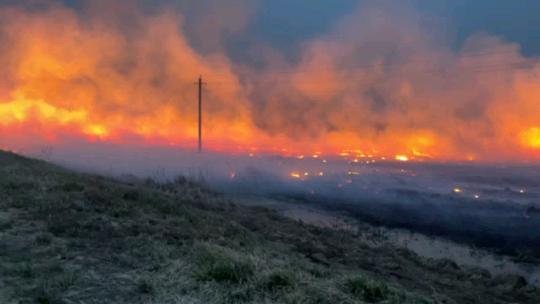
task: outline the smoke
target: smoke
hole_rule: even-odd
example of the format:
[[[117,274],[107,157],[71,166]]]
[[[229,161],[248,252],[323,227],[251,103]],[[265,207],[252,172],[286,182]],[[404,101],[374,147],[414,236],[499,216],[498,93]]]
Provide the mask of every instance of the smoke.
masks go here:
[[[56,5],[51,5],[37,11],[16,7],[6,7],[1,10],[4,38],[1,45],[9,45],[7,54],[2,55],[2,61],[7,63],[6,68],[11,86],[5,94],[11,96],[0,105],[0,113],[3,125],[8,129],[19,124],[38,124],[43,128],[83,134],[92,137],[120,141],[131,138],[154,139],[166,142],[194,138],[196,134],[194,80],[195,73],[200,73],[212,78],[229,79],[228,87],[218,90],[212,90],[206,108],[208,119],[209,136],[226,140],[231,138],[227,133],[249,128],[248,108],[230,62],[223,54],[216,53],[201,55],[192,48],[182,30],[184,17],[172,10],[144,14],[133,2],[111,5],[98,1],[90,5],[83,15],[71,9]],[[227,124],[227,130],[215,128]]]
[[[132,1],[80,1],[67,5],[60,1],[28,1],[0,6],[0,63],[3,68],[0,78],[0,145],[21,148],[40,143],[52,144],[82,137],[90,141],[159,145],[192,146],[197,136],[195,79],[201,74],[209,81],[205,89],[205,144],[213,150],[244,151],[253,149],[283,153],[310,154],[315,152],[336,153],[350,149],[383,156],[406,155],[410,157],[459,160],[530,160],[539,158],[540,134],[538,95],[540,66],[537,58],[523,57],[519,46],[488,34],[477,33],[457,49],[452,47],[445,28],[421,15],[408,5],[387,1],[367,1],[324,33],[303,43],[296,61],[265,45],[249,45],[262,64],[251,65],[233,56],[227,42],[232,36],[250,35],[259,2],[241,0],[227,1]]]
[[[416,151],[433,156],[464,159],[468,158],[515,157],[523,148],[518,135],[536,124],[532,118],[539,110],[531,105],[531,88],[539,85],[535,74],[538,69],[537,60],[524,58],[520,53],[519,46],[485,35],[472,36],[457,53],[438,38],[431,28],[426,28],[414,12],[392,4],[378,4],[361,7],[326,36],[306,43],[300,63],[290,67],[290,79],[283,81],[279,70],[263,79],[269,84],[255,90],[253,100],[258,100],[255,117],[258,126],[273,132],[300,137],[311,137],[315,143],[322,137],[339,137],[331,145],[348,142],[368,150],[374,150],[387,154]],[[522,71],[508,68],[516,63],[526,64],[530,69]],[[275,92],[272,97],[264,96],[267,91]],[[530,113],[536,113],[531,116],[522,111],[527,108]],[[339,135],[348,134],[346,141]]]
[[[495,248],[510,254],[526,252],[540,257],[540,225],[538,198],[540,194],[540,173],[538,166],[522,165],[445,164],[365,161],[355,163],[339,157],[321,159],[312,157],[303,159],[274,156],[254,156],[179,151],[174,148],[101,143],[89,145],[81,141],[66,147],[36,150],[36,156],[79,170],[118,177],[122,181],[137,184],[148,178],[158,182],[170,182],[180,175],[202,182],[230,197],[239,197],[241,202],[272,206],[272,201],[280,201],[278,209],[313,208],[319,212],[332,211],[378,225],[405,228],[431,235],[443,236],[457,241]]]
[[[214,187],[236,193],[249,189],[257,194],[277,193],[319,203],[329,208],[345,209],[369,220],[462,237],[472,233],[474,238],[521,248],[538,246],[539,217],[527,219],[524,214],[540,195],[537,168],[514,168],[497,171],[473,166],[456,173],[454,168],[426,165],[421,167],[373,165],[375,160],[401,155],[400,159],[504,161],[538,160],[540,156],[540,99],[539,58],[523,57],[519,45],[485,33],[476,33],[456,49],[443,23],[427,18],[406,4],[393,1],[366,1],[324,33],[303,42],[294,59],[264,43],[230,46],[230,41],[261,41],[244,37],[251,35],[260,2],[244,0],[216,1],[38,1],[15,1],[0,6],[0,147],[42,153],[37,155],[69,166],[112,175],[129,173],[166,180],[180,174],[205,177]],[[193,147],[197,137],[197,96],[194,81],[201,74],[208,83],[204,91],[204,144],[208,149],[228,152],[226,156],[216,154],[194,155],[178,149]],[[334,164],[331,155],[345,151],[348,159]],[[302,158],[259,157],[264,151]],[[462,195],[452,192],[453,187],[463,187]],[[356,168],[354,160],[369,162]],[[251,54],[254,58],[242,58],[237,54]],[[234,152],[253,153],[251,158]],[[520,187],[527,187],[527,192],[519,193]]]

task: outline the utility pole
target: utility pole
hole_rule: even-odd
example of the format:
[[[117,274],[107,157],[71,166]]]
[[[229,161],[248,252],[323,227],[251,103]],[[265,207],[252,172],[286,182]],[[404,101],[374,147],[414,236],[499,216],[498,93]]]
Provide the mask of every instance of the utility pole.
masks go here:
[[[202,103],[202,89],[204,84],[203,81],[202,76],[200,76],[197,83],[198,87],[198,152],[202,154]]]

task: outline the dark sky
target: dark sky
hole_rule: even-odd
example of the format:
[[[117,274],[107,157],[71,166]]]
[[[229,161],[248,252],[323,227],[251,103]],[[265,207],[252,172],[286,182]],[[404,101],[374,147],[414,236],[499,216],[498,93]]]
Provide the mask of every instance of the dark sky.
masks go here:
[[[525,54],[530,55],[540,54],[540,1],[534,0],[419,0],[415,0],[415,6],[421,10],[447,20],[448,24],[455,31],[456,35],[457,41],[462,41],[471,35],[477,32],[486,32],[500,36],[507,40],[519,43],[522,47]]]
[[[457,48],[468,37],[474,33],[485,32],[499,36],[509,41],[519,43],[525,55],[540,55],[540,0],[380,0],[398,4],[408,3],[418,11],[422,17],[444,25],[448,36]],[[293,54],[297,48],[302,42],[321,34],[360,5],[372,0],[252,0],[257,5],[247,32],[232,37],[230,42],[242,44],[257,43],[264,43],[281,50],[288,54]],[[0,4],[5,3],[37,2],[46,3],[59,1],[73,7],[80,7],[80,3],[88,0],[0,0]],[[171,4],[183,3],[180,7],[194,6],[191,0],[137,0],[148,6],[154,6],[160,3]],[[196,6],[200,7],[217,0],[198,0]],[[219,2],[229,2],[233,5],[238,5],[239,1],[231,0],[219,0]]]
[[[409,1],[426,19],[437,19],[437,22],[445,24],[448,34],[452,38],[455,45],[459,46],[462,41],[471,35],[478,32],[486,32],[500,36],[507,40],[521,44],[524,53],[529,55],[540,54],[540,1],[536,0],[411,0]],[[274,0],[262,2],[257,14],[255,32],[263,39],[283,48],[291,48],[301,41],[321,33],[364,1],[360,0]],[[401,4],[404,0],[393,0]]]

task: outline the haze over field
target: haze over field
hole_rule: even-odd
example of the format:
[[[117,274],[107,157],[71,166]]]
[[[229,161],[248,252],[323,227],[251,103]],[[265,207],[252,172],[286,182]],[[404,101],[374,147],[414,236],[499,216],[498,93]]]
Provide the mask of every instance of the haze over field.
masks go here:
[[[540,37],[540,1],[536,0],[109,0],[0,0],[0,303],[302,303],[306,304],[425,303],[540,303]]]
[[[331,5],[323,1],[295,1],[291,3],[237,0],[231,1],[199,1],[196,5],[189,1],[0,1],[0,64],[3,68],[0,77],[0,147],[23,151],[41,146],[78,146],[81,141],[160,147],[192,148],[197,138],[196,78],[202,74],[207,84],[204,93],[204,125],[205,147],[215,151],[250,153],[265,152],[289,156],[334,155],[345,152],[389,158],[433,160],[504,161],[517,162],[538,160],[540,156],[540,77],[538,37],[522,35],[529,23],[532,29],[540,20],[531,13],[537,5],[535,1],[497,2],[436,1],[429,4],[419,1],[339,1]]]

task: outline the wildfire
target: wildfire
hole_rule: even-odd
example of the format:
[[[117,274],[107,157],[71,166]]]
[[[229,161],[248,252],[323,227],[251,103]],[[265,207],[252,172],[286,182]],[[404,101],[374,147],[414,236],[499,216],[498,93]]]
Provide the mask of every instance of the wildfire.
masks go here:
[[[522,137],[522,141],[525,146],[536,149],[540,149],[540,127],[533,127],[523,132]]]
[[[333,41],[317,39],[308,43],[298,63],[285,65],[283,71],[250,68],[245,62],[240,65],[219,50],[202,52],[192,45],[184,29],[182,11],[149,15],[134,5],[137,28],[127,30],[116,20],[115,11],[108,17],[98,17],[59,5],[45,6],[37,12],[17,6],[0,6],[0,45],[5,46],[0,54],[0,132],[3,146],[18,142],[19,148],[34,145],[37,140],[54,142],[64,140],[63,133],[75,139],[110,141],[120,144],[136,141],[141,144],[197,147],[197,94],[193,82],[201,73],[207,81],[204,104],[204,147],[211,150],[238,153],[252,157],[273,153],[304,160],[331,163],[338,157],[354,164],[371,164],[376,160],[420,161],[424,159],[443,160],[540,160],[540,127],[537,122],[540,112],[538,88],[540,83],[531,71],[503,72],[509,77],[479,77],[462,69],[459,53],[448,57],[448,68],[463,78],[445,92],[444,86],[404,69],[394,68],[400,80],[384,82],[385,90],[374,84],[393,78],[393,71],[369,73],[346,63],[360,61],[363,51],[354,37]],[[540,60],[530,58],[531,70],[538,70]],[[396,102],[384,102],[384,108],[372,110],[379,100],[391,100]],[[423,49],[418,54],[438,55],[437,50]],[[476,111],[478,96],[486,96]],[[518,52],[512,55],[518,62],[522,56]],[[300,179],[309,176],[299,172]],[[245,71],[246,77],[237,70]]]
[[[84,128],[84,133],[85,133],[92,136],[100,137],[104,137],[108,135],[109,133],[109,131],[103,126],[101,125],[93,124]]]
[[[395,158],[395,160],[403,162],[407,162],[409,161],[409,157],[405,155],[396,155]]]
[[[295,179],[300,179],[302,178],[302,174],[301,174],[297,172],[293,172],[290,174],[290,178],[291,177]]]
[[[49,104],[42,100],[34,100],[25,98],[21,93],[15,93],[11,101],[3,103],[0,102],[0,124],[8,125],[19,122],[20,124],[33,118],[39,119],[45,122],[52,122],[60,124],[83,123],[87,120],[87,112],[83,110],[70,111],[65,109],[58,108]]]
[[[413,150],[413,155],[417,157],[428,158],[432,158],[432,156],[430,154],[421,152],[417,150]]]

